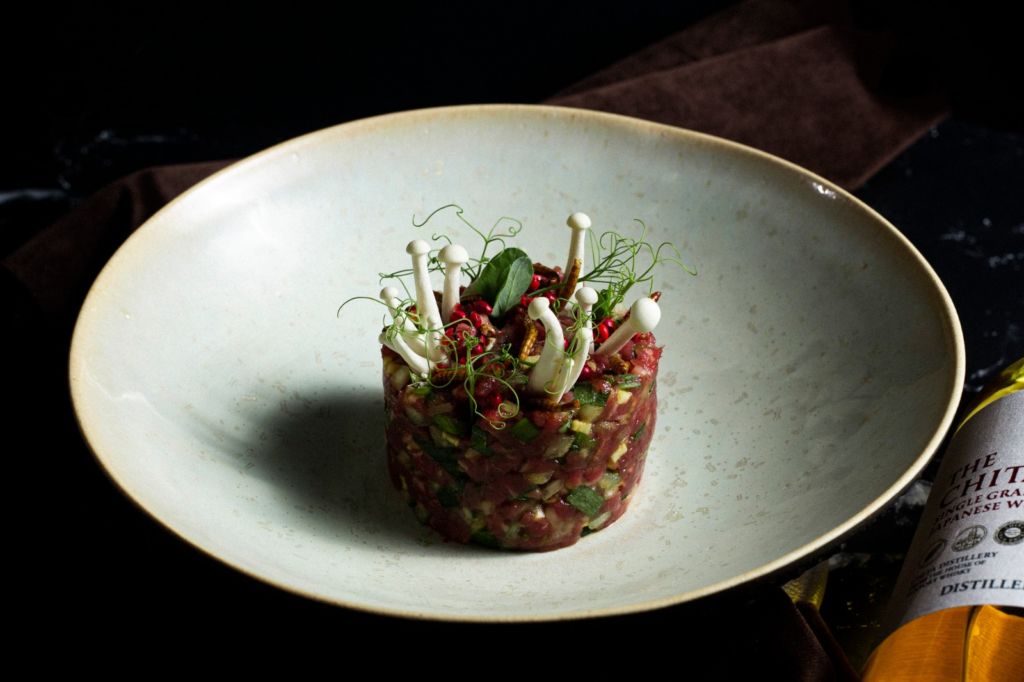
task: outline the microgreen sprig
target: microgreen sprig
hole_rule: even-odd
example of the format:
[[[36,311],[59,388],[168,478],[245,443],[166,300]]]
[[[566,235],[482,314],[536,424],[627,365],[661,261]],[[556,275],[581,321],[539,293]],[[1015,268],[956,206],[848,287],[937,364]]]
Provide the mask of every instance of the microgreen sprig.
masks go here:
[[[641,227],[640,235],[636,238],[625,236],[613,230],[604,232],[597,238],[590,234],[590,244],[594,266],[579,277],[579,282],[606,285],[599,290],[599,301],[594,307],[594,319],[598,321],[612,315],[616,306],[622,303],[629,290],[636,284],[648,284],[649,293],[653,292],[653,272],[656,267],[664,263],[676,265],[691,275],[697,275],[696,270],[686,265],[678,248],[670,242],[663,242],[655,246],[645,239],[648,228],[642,220],[634,219]]]

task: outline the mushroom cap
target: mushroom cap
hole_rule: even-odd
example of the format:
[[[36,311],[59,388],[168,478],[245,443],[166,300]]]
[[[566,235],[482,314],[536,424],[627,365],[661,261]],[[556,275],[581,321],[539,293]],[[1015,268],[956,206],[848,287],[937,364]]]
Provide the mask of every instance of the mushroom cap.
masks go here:
[[[629,321],[635,330],[641,332],[648,332],[654,329],[660,320],[661,314],[659,305],[654,301],[647,297],[640,297],[631,307]]]
[[[528,310],[529,317],[534,320],[540,319],[550,307],[550,302],[546,297],[538,296],[533,299],[530,303]]]
[[[380,297],[382,301],[388,302],[392,301],[398,297],[398,292],[397,288],[390,286],[385,286],[380,292]]]
[[[572,213],[567,220],[567,225],[574,230],[583,230],[591,228],[591,219],[584,213],[580,212]]]
[[[409,255],[422,255],[428,253],[430,250],[430,246],[426,241],[417,239],[410,242],[407,246],[406,250]]]
[[[469,255],[466,249],[460,245],[454,244],[450,244],[442,249],[439,255],[439,259],[449,265],[456,264],[461,265],[465,263],[469,260]]]
[[[598,293],[593,288],[584,286],[577,291],[575,295],[577,301],[581,306],[590,307],[596,304],[598,300]]]

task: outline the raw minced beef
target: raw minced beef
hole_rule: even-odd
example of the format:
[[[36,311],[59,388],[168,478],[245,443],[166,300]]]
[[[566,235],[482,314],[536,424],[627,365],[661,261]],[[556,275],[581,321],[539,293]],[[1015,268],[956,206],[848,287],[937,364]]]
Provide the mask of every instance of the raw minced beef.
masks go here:
[[[496,401],[478,400],[475,413],[461,380],[442,385],[414,380],[400,355],[383,347],[389,472],[395,486],[404,492],[420,519],[450,540],[523,550],[551,550],[573,544],[584,534],[602,529],[623,514],[640,479],[656,419],[656,375],[661,352],[652,333],[637,334],[617,352],[608,356],[591,355],[587,374],[555,404],[524,401],[514,416]]]

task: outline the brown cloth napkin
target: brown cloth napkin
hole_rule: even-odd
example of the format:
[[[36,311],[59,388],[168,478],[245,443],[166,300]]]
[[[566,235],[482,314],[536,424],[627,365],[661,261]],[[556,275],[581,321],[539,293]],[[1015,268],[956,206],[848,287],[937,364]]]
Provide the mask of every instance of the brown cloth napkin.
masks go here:
[[[548,103],[620,113],[713,134],[764,150],[805,167],[847,188],[857,187],[947,114],[945,101],[936,94],[887,93],[886,76],[892,72],[892,46],[886,37],[855,29],[843,3],[814,0],[747,0],[692,26],[580,82],[555,97]]]
[[[548,101],[553,104],[598,109],[660,121],[726,137],[784,157],[848,187],[857,186],[944,115],[942,101],[930,96],[897,97],[878,88],[888,48],[884,41],[849,28],[843,13],[818,3],[793,0],[748,0],[682,31],[586,79]],[[140,224],[170,200],[229,161],[145,169],[111,184],[34,238],[6,260],[5,296],[18,299],[20,324],[39,327],[25,333],[26,342],[46,336],[66,353],[68,335],[87,289],[107,259]],[[856,678],[815,609],[795,606],[774,587],[766,597],[755,602],[748,612],[725,614],[695,627],[719,628],[720,636],[758,642],[765,677],[807,680],[843,680]]]

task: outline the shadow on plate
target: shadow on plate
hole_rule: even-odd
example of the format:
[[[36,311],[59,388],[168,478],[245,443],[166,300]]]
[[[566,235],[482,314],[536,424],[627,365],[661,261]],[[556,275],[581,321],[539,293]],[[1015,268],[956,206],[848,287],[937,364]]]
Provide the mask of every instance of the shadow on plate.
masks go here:
[[[296,393],[273,408],[249,418],[248,438],[238,443],[246,475],[257,477],[274,485],[284,497],[284,502],[304,517],[297,525],[308,525],[346,545],[360,544],[399,553],[451,555],[466,552],[481,556],[503,554],[473,545],[467,546],[446,542],[434,532],[418,522],[398,491],[393,488],[387,470],[385,448],[385,416],[382,396],[369,392],[350,391],[305,398]]]
[[[397,491],[393,489],[387,472],[384,439],[383,397],[367,393],[346,392],[305,398],[297,394],[280,401],[275,407],[253,415],[248,419],[247,442],[239,443],[246,475],[261,478],[280,491],[284,503],[303,517],[296,525],[312,525],[318,532],[334,536],[343,542],[394,547],[421,546],[431,541],[428,530],[419,525]]]

